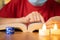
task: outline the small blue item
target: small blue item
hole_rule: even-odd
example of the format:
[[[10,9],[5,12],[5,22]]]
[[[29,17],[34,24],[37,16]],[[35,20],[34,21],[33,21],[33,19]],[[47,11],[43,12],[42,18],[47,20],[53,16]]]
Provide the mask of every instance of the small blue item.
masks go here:
[[[6,34],[14,34],[15,30],[14,27],[6,27]]]

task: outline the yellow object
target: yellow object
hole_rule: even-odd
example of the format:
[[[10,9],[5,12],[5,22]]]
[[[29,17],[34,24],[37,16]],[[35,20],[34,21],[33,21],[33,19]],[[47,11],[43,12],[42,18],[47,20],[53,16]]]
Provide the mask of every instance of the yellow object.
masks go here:
[[[2,0],[0,0],[0,10],[3,6]]]
[[[48,36],[49,34],[49,29],[46,28],[46,24],[43,24],[42,29],[39,29],[39,35],[42,36]]]
[[[55,24],[53,29],[51,29],[51,34],[58,35],[60,35],[60,29],[57,28],[57,24]]]
[[[5,2],[4,3],[6,4],[10,2],[10,0],[4,0]]]
[[[49,29],[44,30],[40,29],[39,30],[39,35],[42,36],[49,36]]]
[[[60,29],[54,30],[55,29],[51,29],[51,34],[56,35],[60,35]]]

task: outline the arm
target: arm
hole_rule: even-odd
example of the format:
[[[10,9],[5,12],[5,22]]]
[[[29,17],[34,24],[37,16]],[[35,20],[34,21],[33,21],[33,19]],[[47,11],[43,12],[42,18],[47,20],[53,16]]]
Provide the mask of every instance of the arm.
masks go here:
[[[19,23],[17,22],[22,23],[27,23],[27,21],[25,17],[21,17],[23,18],[0,18],[0,24],[4,24],[11,23]]]
[[[42,15],[40,13],[41,22],[44,23],[45,23],[45,21]]]

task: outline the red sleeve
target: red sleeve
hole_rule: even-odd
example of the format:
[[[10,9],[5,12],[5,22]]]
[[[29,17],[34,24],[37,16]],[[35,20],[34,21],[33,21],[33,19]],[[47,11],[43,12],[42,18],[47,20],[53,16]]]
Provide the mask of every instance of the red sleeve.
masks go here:
[[[17,6],[18,2],[22,2],[20,1],[22,0],[12,0],[0,10],[0,17],[11,18],[17,17],[16,16],[17,10]],[[20,4],[21,4],[22,3],[20,3]]]
[[[54,16],[60,16],[60,3],[56,2],[53,4]]]
[[[48,16],[49,18],[55,16],[60,16],[60,4],[54,0],[48,0],[48,4],[49,10]]]

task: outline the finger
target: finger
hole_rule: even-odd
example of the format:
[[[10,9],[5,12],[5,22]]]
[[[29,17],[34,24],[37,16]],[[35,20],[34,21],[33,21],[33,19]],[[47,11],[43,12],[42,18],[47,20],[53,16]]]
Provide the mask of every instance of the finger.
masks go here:
[[[40,13],[40,20],[43,24],[44,23],[44,19],[42,15]]]
[[[40,17],[37,11],[35,11],[34,13],[33,11],[33,16],[34,22],[36,22],[40,20],[40,18],[38,17]]]
[[[40,20],[40,16],[38,12],[36,11],[34,15],[35,21],[35,22],[39,22]]]
[[[34,12],[32,12],[29,17],[30,18],[30,22],[34,22],[33,13]]]
[[[33,12],[33,17],[35,23],[37,21],[36,12]]]
[[[40,22],[41,21],[40,14],[41,13],[37,13],[36,17],[37,15],[37,21]]]
[[[28,20],[32,19],[31,18],[31,14],[33,13],[31,13],[27,15],[26,18]]]

